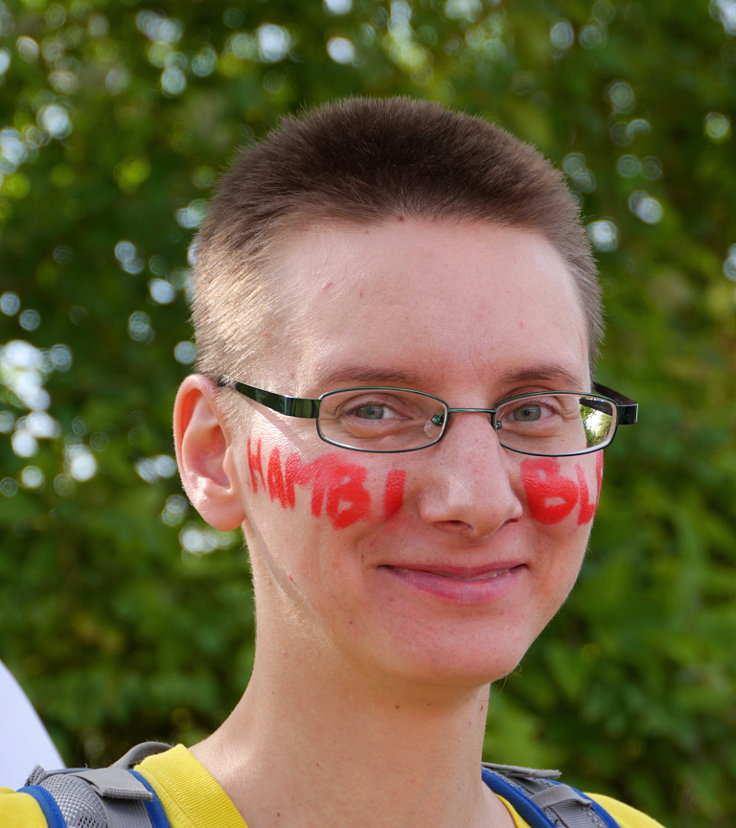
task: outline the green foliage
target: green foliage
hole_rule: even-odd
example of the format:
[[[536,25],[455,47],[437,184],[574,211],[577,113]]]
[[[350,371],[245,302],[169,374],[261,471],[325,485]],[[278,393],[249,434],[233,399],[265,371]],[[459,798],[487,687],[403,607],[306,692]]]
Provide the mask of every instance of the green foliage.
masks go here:
[[[569,174],[599,254],[611,328],[598,376],[642,402],[642,420],[607,452],[606,484],[588,562],[571,600],[516,673],[493,691],[488,755],[499,761],[563,766],[573,782],[631,800],[673,828],[731,825],[736,806],[736,670],[730,648],[736,631],[735,498],[736,259],[734,137],[736,47],[732,4],[558,0],[430,0],[222,3],[121,0],[8,0],[0,5],[0,377],[0,655],[24,683],[69,763],[106,762],[139,738],[193,741],[219,723],[237,699],[251,667],[253,628],[247,565],[237,537],[207,530],[184,501],[174,475],[169,422],[173,394],[193,354],[186,318],[187,247],[217,176],[235,146],[261,133],[287,111],[345,94],[402,94],[430,98],[490,117],[540,147]]]

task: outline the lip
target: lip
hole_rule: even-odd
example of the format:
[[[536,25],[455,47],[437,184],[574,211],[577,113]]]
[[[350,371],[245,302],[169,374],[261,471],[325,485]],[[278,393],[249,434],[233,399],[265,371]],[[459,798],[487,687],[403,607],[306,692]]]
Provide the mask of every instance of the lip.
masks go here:
[[[436,598],[450,602],[464,604],[485,604],[500,600],[512,590],[526,569],[525,565],[516,561],[508,561],[490,565],[469,567],[450,565],[383,565],[381,569],[406,585]]]

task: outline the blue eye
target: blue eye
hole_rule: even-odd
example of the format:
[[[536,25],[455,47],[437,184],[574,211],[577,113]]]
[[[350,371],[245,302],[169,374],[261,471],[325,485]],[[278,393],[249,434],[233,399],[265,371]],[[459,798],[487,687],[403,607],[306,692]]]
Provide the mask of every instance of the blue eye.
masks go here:
[[[366,405],[355,408],[350,413],[358,418],[370,420],[381,420],[392,416],[390,410],[384,406],[378,405]]]
[[[514,409],[512,413],[513,420],[519,422],[534,422],[540,420],[542,416],[542,411],[541,406],[528,404]]]

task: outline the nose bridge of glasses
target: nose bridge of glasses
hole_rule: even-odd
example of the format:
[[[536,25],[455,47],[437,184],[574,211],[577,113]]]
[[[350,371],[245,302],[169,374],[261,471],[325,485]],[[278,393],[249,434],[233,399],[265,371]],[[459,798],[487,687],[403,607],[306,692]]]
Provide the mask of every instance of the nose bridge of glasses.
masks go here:
[[[486,408],[464,407],[460,408],[447,406],[445,416],[457,413],[468,413],[483,414],[487,415],[492,426],[496,430],[500,429],[500,424],[496,420],[496,408]],[[437,422],[436,418],[432,417],[432,421]],[[439,415],[441,419],[444,415]],[[449,425],[449,421],[445,426]]]
[[[448,413],[483,413],[491,415],[496,413],[496,409],[480,408],[456,408],[448,407],[447,410]]]

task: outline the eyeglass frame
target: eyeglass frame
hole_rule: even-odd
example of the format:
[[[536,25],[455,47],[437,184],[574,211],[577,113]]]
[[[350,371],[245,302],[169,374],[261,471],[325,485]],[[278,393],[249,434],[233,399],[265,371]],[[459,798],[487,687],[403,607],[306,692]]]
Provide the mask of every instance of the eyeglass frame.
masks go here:
[[[613,389],[598,383],[593,383],[593,391],[588,392],[572,391],[543,391],[514,395],[501,401],[493,408],[451,408],[446,401],[430,393],[396,386],[360,386],[325,392],[317,398],[306,398],[287,396],[261,389],[233,379],[225,374],[216,378],[216,386],[230,389],[278,413],[295,418],[314,419],[318,436],[327,444],[348,450],[369,453],[391,454],[422,450],[438,443],[446,433],[451,413],[477,413],[488,414],[493,430],[500,431],[500,424],[496,425],[495,416],[498,409],[507,403],[526,398],[559,394],[568,394],[583,397],[593,394],[611,403],[617,410],[615,427],[607,442],[581,451],[558,454],[542,454],[530,452],[500,444],[504,448],[513,452],[533,456],[577,456],[602,450],[612,443],[619,425],[635,425],[638,420],[638,403]],[[428,444],[404,449],[383,449],[360,448],[336,442],[326,437],[319,428],[319,412],[322,401],[325,397],[344,392],[369,390],[384,391],[400,391],[418,394],[433,399],[442,404],[446,413],[439,435]]]

